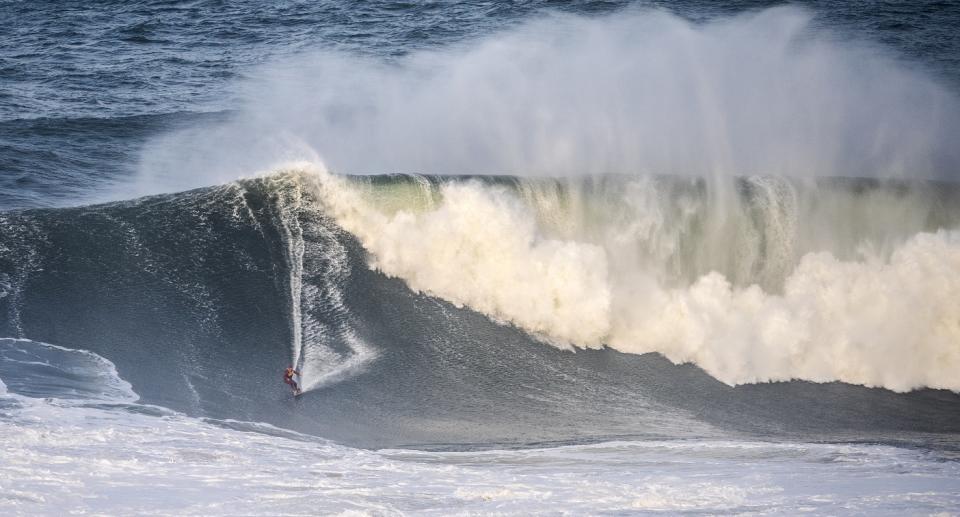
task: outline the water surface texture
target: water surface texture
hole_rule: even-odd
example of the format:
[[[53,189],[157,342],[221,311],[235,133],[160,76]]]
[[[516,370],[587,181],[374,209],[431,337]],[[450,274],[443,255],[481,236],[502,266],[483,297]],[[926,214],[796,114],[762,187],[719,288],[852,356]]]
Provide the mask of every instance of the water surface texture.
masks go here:
[[[0,2],[0,442],[0,513],[8,515],[436,514],[952,514],[960,511],[960,58],[960,6],[953,2],[474,2]],[[303,395],[295,399],[280,378],[288,364],[299,369]]]

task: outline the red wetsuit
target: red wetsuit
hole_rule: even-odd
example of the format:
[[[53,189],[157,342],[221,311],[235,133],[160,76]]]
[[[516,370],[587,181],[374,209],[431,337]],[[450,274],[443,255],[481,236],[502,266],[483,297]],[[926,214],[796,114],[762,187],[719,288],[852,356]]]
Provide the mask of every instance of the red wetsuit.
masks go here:
[[[284,373],[284,382],[292,387],[295,393],[299,393],[300,391],[298,384],[293,379],[294,375],[300,375],[300,373],[292,368],[287,368]]]

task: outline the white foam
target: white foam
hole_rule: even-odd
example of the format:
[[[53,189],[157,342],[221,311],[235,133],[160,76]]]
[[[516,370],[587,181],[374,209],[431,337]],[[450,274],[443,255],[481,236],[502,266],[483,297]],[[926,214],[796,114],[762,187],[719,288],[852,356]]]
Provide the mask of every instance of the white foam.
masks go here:
[[[514,324],[559,345],[595,348],[606,346],[633,353],[659,352],[676,363],[693,362],[726,384],[802,379],[818,382],[839,381],[904,391],[925,386],[960,391],[960,246],[960,232],[917,233],[882,256],[865,253],[858,259],[842,260],[828,252],[807,252],[796,263],[784,252],[779,265],[783,270],[783,293],[767,292],[756,284],[738,288],[720,273],[709,272],[680,287],[665,283],[665,263],[639,259],[618,241],[618,231],[608,239],[549,238],[535,211],[509,190],[476,182],[454,182],[441,186],[442,201],[431,207],[385,212],[348,182],[316,169],[304,179],[313,182],[326,206],[344,228],[355,234],[371,254],[371,265],[390,275],[404,279],[411,287]]]
[[[724,441],[623,442],[529,450],[501,450],[453,453],[391,450],[375,452],[353,449],[262,425],[237,422],[211,423],[177,414],[157,417],[113,409],[61,406],[30,398],[22,407],[0,414],[0,443],[4,443],[0,472],[0,513],[7,515],[58,515],[76,513],[119,515],[143,514],[208,515],[265,514],[301,515],[364,514],[463,514],[610,513],[698,511],[708,513],[778,512],[797,513],[803,509],[822,514],[864,514],[948,511],[960,504],[960,472],[957,464],[917,450],[871,445],[788,444]]]
[[[611,306],[604,251],[596,246],[543,238],[538,234],[534,218],[527,207],[501,189],[490,190],[468,184],[446,186],[443,190],[444,201],[434,209],[417,214],[405,210],[387,216],[372,208],[346,187],[340,186],[326,197],[339,222],[347,229],[357,235],[372,254],[372,265],[391,275],[403,278],[414,289],[439,295],[460,306],[466,305],[491,316],[518,324],[530,331],[548,336],[560,336],[577,343],[596,343],[609,332],[605,323]],[[340,182],[325,175],[324,186]],[[592,325],[581,325],[584,320],[594,321]]]
[[[693,362],[720,380],[732,384],[777,380],[804,379],[819,382],[835,380],[902,391],[923,387],[943,388],[960,391],[960,258],[960,233],[953,231],[917,234],[895,251],[888,260],[871,257],[855,262],[840,261],[828,252],[806,254],[787,279],[783,295],[768,294],[756,286],[735,289],[723,276],[712,272],[685,289],[665,289],[654,286],[642,294],[633,292],[619,306],[609,344],[620,350],[638,353],[659,351],[675,362]]]

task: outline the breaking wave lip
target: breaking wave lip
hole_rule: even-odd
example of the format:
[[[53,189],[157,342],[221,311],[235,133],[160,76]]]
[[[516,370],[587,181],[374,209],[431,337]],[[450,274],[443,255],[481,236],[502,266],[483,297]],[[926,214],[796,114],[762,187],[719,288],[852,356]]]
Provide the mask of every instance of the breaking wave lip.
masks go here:
[[[5,462],[0,465],[0,508],[36,515],[51,512],[216,514],[228,506],[231,513],[333,514],[339,512],[452,512],[525,514],[556,511],[629,513],[697,511],[818,510],[828,513],[882,511],[906,505],[934,512],[956,505],[957,463],[923,451],[872,444],[781,443],[710,440],[685,441],[615,442],[539,449],[453,452],[353,449],[263,424],[199,419],[176,414],[163,419],[101,407],[65,407],[38,400],[15,411],[13,420],[0,418],[0,431],[5,439]],[[430,490],[410,491],[408,486],[426,486]]]
[[[760,249],[728,250],[745,261],[754,253],[755,272],[775,268],[763,286],[750,276],[738,283],[709,268],[685,279],[674,274],[672,260],[688,251],[674,233],[691,230],[672,228],[665,216],[674,203],[688,203],[686,210],[711,212],[711,206],[694,206],[691,199],[671,198],[669,192],[643,178],[628,179],[622,187],[632,204],[630,213],[596,214],[595,192],[570,186],[564,202],[548,186],[518,179],[516,189],[472,179],[411,183],[418,194],[389,192],[359,178],[334,176],[316,164],[297,164],[285,169],[315,190],[318,201],[342,227],[356,236],[369,253],[369,266],[405,281],[410,288],[471,308],[501,322],[513,324],[551,344],[569,348],[610,348],[629,353],[658,352],[675,363],[693,363],[728,385],[801,379],[816,382],[839,381],[901,392],[926,387],[960,392],[960,230],[904,227],[884,245],[866,239],[847,244],[852,254],[828,249],[795,249],[804,224],[799,190],[785,179],[748,178],[752,185],[772,187],[746,199],[727,199],[726,210],[750,214],[748,218],[727,217],[724,223],[704,229],[698,239],[731,248],[755,246]],[[845,202],[852,205],[893,203],[892,212],[905,213],[903,205],[924,205],[923,196],[891,198],[853,193]],[[734,242],[724,239],[751,232],[760,234]],[[657,244],[649,253],[636,253],[635,246]],[[701,253],[712,253],[719,249],[708,245]]]

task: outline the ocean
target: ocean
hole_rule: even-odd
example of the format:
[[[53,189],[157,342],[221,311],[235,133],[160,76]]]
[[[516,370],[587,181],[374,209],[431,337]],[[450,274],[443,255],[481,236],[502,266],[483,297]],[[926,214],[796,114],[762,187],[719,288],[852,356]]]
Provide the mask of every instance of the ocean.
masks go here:
[[[0,513],[7,515],[586,515],[705,514],[954,515],[960,513],[960,157],[960,4],[953,2],[584,1],[580,2],[26,2],[0,0]],[[295,366],[303,394],[295,398],[281,376]]]

